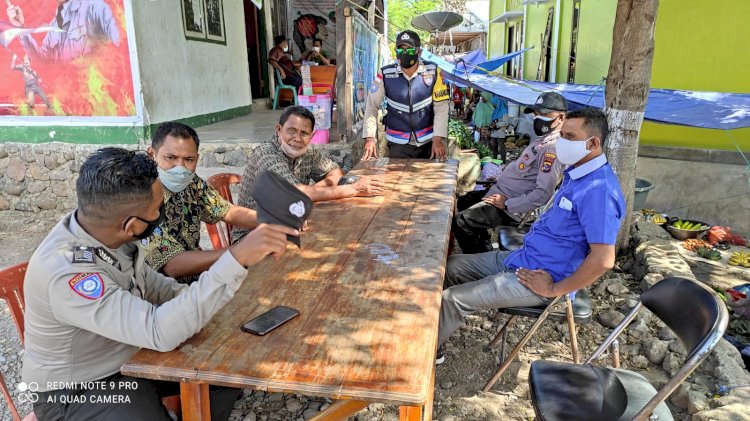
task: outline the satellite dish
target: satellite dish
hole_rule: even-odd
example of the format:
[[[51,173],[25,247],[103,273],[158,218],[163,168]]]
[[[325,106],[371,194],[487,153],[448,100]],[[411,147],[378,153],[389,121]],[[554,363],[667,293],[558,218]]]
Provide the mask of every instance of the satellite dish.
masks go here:
[[[463,17],[457,13],[445,11],[435,11],[431,12],[427,12],[417,16],[410,22],[412,26],[418,29],[430,32],[430,33],[447,31],[459,25],[463,22]]]

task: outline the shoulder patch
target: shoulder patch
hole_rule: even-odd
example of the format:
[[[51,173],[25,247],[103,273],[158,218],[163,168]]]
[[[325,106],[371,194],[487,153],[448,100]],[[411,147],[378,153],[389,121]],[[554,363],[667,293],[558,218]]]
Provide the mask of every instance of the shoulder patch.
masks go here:
[[[543,162],[541,167],[541,171],[547,173],[549,173],[551,170],[555,160],[556,160],[556,155],[553,153],[545,153],[543,157]]]
[[[379,85],[375,82],[373,82],[370,86],[369,90],[370,90],[371,93],[375,93],[378,91],[379,87]]]
[[[73,246],[73,256],[72,263],[95,263],[94,254],[94,248],[86,246]]]
[[[101,298],[104,292],[104,285],[101,276],[97,273],[79,273],[71,279],[68,282],[72,290],[82,297],[87,299],[94,300]]]

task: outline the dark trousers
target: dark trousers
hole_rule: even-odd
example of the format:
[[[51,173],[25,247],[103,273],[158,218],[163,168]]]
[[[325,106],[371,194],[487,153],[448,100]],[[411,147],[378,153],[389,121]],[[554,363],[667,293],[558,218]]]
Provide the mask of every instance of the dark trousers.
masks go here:
[[[303,82],[301,76],[296,73],[292,72],[288,72],[286,73],[286,77],[282,82],[286,85],[290,85],[294,86],[296,90],[298,90],[300,86],[301,88]]]
[[[461,249],[463,254],[473,254],[493,251],[490,236],[487,230],[502,225],[510,226],[518,223],[504,210],[481,201],[487,191],[473,191],[457,199],[457,213],[454,217],[452,223],[452,231]]]
[[[38,421],[99,420],[106,421],[132,420],[171,421],[169,414],[161,403],[161,397],[178,395],[180,391],[179,383],[144,379],[124,376],[119,373],[93,383],[99,387],[92,389],[75,390],[65,389],[48,392],[38,392],[39,400],[32,406]],[[216,421],[224,421],[228,420],[235,403],[241,394],[241,389],[210,386],[210,398],[211,420]]]
[[[431,141],[419,146],[407,144],[402,145],[391,142],[388,142],[388,158],[405,158],[426,159],[430,159],[432,152],[432,141]]]

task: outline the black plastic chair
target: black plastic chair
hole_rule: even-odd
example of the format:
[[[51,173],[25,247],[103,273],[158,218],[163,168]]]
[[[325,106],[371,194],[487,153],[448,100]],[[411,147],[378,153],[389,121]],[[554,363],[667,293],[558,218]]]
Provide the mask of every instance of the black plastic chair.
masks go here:
[[[482,391],[487,392],[501,377],[515,358],[546,319],[561,321],[567,321],[570,336],[571,348],[573,359],[576,364],[580,363],[576,330],[576,323],[586,324],[592,319],[592,305],[590,296],[587,290],[583,289],[576,292],[575,299],[571,301],[568,295],[564,296],[565,305],[563,309],[558,308],[558,304],[563,297],[556,298],[546,306],[526,307],[515,307],[499,309],[498,314],[506,314],[511,316],[488,346],[492,347],[502,340],[501,351],[501,365],[484,386]],[[536,318],[537,320],[522,339],[518,342],[509,355],[505,358],[505,349],[508,330],[517,317],[523,317]]]
[[[684,278],[672,277],[660,282],[641,295],[641,299],[590,358],[583,365],[541,360],[533,362],[530,369],[529,382],[532,402],[538,420],[546,421],[559,420],[603,421],[612,420],[650,420],[667,421],[674,420],[664,401],[705,358],[720,340],[727,326],[728,318],[726,307],[716,293],[701,283]],[[670,380],[658,391],[640,374],[626,370],[593,366],[591,362],[595,362],[636,316],[644,306],[672,330],[688,352],[686,362]]]

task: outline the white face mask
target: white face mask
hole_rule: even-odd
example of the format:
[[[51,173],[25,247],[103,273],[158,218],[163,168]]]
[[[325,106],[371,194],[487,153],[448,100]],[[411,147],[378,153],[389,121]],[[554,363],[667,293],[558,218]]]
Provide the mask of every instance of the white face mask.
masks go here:
[[[557,155],[561,163],[567,165],[573,165],[579,162],[591,152],[590,150],[586,149],[586,144],[593,136],[583,141],[572,141],[559,136],[556,142],[556,149]]]
[[[278,135],[281,149],[285,155],[292,159],[295,159],[305,154],[309,146],[310,145],[304,146],[306,147],[300,149],[292,147],[282,139],[281,134]]]
[[[284,53],[288,52],[288,46],[284,46],[282,49]]]
[[[320,52],[321,48],[322,47],[314,46],[313,49],[314,52]]]

